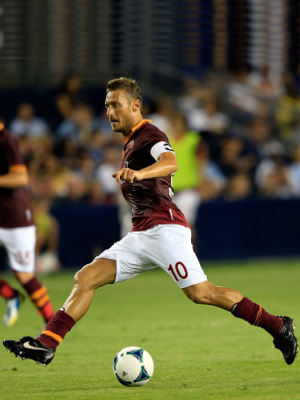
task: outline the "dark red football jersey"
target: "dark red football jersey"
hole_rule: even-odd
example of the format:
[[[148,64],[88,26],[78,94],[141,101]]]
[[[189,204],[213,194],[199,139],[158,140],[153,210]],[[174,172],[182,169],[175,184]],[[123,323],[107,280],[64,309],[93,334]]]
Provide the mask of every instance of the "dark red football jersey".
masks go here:
[[[24,187],[18,188],[0,188],[0,227],[5,228],[13,228],[30,226],[34,224],[29,200],[28,189]],[[0,131],[0,175],[4,175],[11,171],[18,171],[27,170],[19,150],[17,138],[11,135],[5,128]]]
[[[173,192],[171,176],[160,178],[154,178],[137,181],[132,184],[124,182],[121,185],[122,192],[125,199],[131,207],[133,227],[133,231],[145,230],[159,224],[177,224],[189,227],[188,223],[180,210],[172,201]],[[137,126],[133,128],[132,133],[125,143],[121,167],[125,166],[134,170],[140,170],[156,162],[150,153],[152,146],[161,141],[169,143],[167,136],[157,128],[151,124],[146,120],[142,120]]]

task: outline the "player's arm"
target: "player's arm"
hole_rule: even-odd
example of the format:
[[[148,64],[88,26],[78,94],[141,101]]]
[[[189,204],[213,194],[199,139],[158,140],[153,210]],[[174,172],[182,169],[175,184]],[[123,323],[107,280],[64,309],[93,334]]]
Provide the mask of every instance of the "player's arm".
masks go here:
[[[29,179],[28,173],[25,165],[13,165],[15,166],[11,166],[8,173],[3,175],[0,175],[0,187],[3,188],[12,188],[23,187],[28,185]]]
[[[165,152],[161,154],[160,154],[157,161],[153,164],[139,171],[141,175],[141,179],[146,179],[162,177],[168,176],[174,173],[178,170],[178,166],[174,152]]]
[[[178,168],[176,158],[174,152],[168,151],[160,154],[156,162],[149,166],[138,171],[132,170],[129,168],[122,168],[117,174],[113,174],[113,177],[115,177],[119,184],[122,180],[132,184],[135,181],[139,181],[145,179],[157,178],[162,177],[168,176],[176,172]]]

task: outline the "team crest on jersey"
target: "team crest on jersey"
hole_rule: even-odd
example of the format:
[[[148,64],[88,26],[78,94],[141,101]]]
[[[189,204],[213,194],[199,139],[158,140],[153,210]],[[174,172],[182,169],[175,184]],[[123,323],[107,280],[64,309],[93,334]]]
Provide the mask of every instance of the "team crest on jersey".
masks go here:
[[[128,148],[131,149],[132,148],[134,144],[134,140],[131,140],[128,144]]]

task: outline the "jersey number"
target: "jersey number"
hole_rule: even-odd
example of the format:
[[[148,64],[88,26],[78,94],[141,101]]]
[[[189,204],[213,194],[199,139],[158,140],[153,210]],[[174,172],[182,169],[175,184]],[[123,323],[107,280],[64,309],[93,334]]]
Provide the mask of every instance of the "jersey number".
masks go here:
[[[31,259],[31,253],[28,251],[23,252],[21,251],[17,251],[14,255],[17,262],[21,265],[26,266],[30,263]]]
[[[173,267],[170,263],[168,270],[169,271],[171,272],[174,277],[175,281],[179,281],[178,277],[182,279],[186,279],[188,277],[188,273],[187,269],[183,263],[181,262],[177,262],[175,266],[175,269],[173,269]]]

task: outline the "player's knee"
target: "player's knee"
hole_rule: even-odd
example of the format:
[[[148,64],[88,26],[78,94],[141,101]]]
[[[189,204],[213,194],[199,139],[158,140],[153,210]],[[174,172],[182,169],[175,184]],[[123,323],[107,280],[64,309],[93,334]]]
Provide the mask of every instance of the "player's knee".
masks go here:
[[[200,292],[196,292],[189,295],[188,294],[188,298],[196,304],[210,304],[209,299],[205,294],[205,293]]]
[[[188,298],[196,304],[204,304],[209,305],[214,304],[215,289],[215,285],[211,284],[211,283],[206,281],[206,282],[201,283],[192,287],[188,288],[185,292]]]
[[[19,282],[23,285],[27,283],[35,276],[34,272],[27,272],[13,271],[14,275]]]
[[[74,286],[76,286],[82,290],[84,291],[89,289],[91,280],[89,276],[89,274],[86,268],[84,268],[88,266],[86,266],[77,271],[76,274],[74,276]]]

